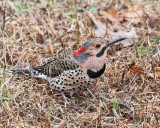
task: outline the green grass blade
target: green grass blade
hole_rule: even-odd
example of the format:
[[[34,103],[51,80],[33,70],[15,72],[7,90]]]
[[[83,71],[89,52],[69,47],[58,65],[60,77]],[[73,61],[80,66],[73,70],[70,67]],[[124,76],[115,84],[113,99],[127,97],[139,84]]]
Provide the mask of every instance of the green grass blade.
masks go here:
[[[144,43],[144,35],[142,38],[141,44],[139,50],[139,57],[142,57],[142,47]]]
[[[114,113],[117,117],[118,119],[119,117],[119,116],[116,110],[117,110],[119,103],[117,106],[116,99],[116,94],[114,94],[114,95],[113,108],[114,109],[112,109]]]
[[[132,41],[134,45],[137,56],[139,57],[139,55],[137,45],[135,42],[134,38],[132,38]]]
[[[114,94],[114,97],[113,108],[114,109],[116,110],[117,109],[116,102],[116,94]]]
[[[49,117],[48,117],[50,121],[51,115],[51,110],[52,102],[50,102],[49,111]]]
[[[142,56],[148,52],[153,46],[159,42],[160,38],[160,36],[156,41],[145,50],[143,50],[142,55]]]
[[[102,100],[102,103],[105,109],[108,110],[107,104],[106,103],[103,97],[101,95],[100,99]]]
[[[118,119],[119,117],[119,116],[116,110],[114,109],[112,109],[114,113],[117,117]]]

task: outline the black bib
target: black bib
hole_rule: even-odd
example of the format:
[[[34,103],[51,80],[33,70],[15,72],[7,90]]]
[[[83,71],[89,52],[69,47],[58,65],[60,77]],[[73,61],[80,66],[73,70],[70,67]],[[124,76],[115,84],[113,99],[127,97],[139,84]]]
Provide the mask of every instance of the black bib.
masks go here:
[[[88,76],[91,78],[97,78],[101,76],[104,72],[106,67],[106,64],[104,64],[103,68],[99,70],[96,72],[93,71],[88,69],[87,72]]]

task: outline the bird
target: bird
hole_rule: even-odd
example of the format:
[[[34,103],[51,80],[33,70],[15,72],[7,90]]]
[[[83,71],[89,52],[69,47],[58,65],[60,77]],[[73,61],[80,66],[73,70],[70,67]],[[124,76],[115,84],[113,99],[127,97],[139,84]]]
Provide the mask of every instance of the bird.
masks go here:
[[[109,41],[102,38],[93,38],[88,40],[87,40],[79,49],[69,54],[65,54],[57,57],[55,57],[49,60],[40,66],[35,67],[30,69],[18,69],[7,72],[7,74],[12,74],[10,75],[16,74],[23,75],[27,74],[31,76],[31,77],[44,79],[48,81],[49,82],[52,89],[57,90],[61,92],[63,97],[66,102],[66,96],[65,98],[64,92],[68,92],[73,93],[79,91],[77,90],[87,89],[91,86],[96,84],[99,78],[104,74],[106,67],[107,48],[112,45],[125,39],[126,38],[117,38]]]

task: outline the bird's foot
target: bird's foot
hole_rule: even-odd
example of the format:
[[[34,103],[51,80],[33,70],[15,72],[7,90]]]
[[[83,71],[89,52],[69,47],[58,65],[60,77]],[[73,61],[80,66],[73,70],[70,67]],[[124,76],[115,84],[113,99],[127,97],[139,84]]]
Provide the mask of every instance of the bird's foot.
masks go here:
[[[71,105],[71,101],[65,96],[64,92],[61,92],[61,94],[64,100],[65,108],[68,106],[70,107]],[[75,109],[78,109],[78,106],[74,104],[73,105]]]
[[[71,103],[69,99],[65,96],[64,92],[61,92],[61,94],[64,100],[65,106],[65,107],[70,106],[71,106]]]

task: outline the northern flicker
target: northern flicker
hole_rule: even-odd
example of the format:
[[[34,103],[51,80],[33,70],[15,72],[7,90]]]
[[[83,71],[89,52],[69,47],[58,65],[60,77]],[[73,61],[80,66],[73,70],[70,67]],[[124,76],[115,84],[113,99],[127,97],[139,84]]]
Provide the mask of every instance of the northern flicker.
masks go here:
[[[31,69],[24,69],[12,70],[7,73],[12,74],[18,74],[22,75],[24,74],[28,74],[33,77],[40,78],[47,80],[51,85],[52,88],[59,91],[64,92],[75,92],[80,89],[87,88],[92,85],[95,85],[99,77],[102,76],[105,71],[106,67],[106,62],[107,50],[106,50],[109,46],[125,39],[126,38],[119,38],[109,41],[99,38],[94,38],[85,42],[80,49],[76,51],[72,54],[69,54],[53,58],[42,65]]]

